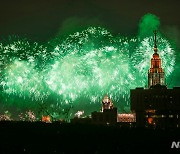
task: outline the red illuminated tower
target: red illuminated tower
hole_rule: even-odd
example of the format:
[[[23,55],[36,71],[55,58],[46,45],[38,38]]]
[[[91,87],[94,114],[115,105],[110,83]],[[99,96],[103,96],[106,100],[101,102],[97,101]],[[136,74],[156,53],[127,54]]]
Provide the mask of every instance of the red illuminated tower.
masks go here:
[[[149,87],[154,86],[158,84],[160,85],[164,85],[165,81],[164,80],[164,72],[162,68],[161,67],[161,60],[158,53],[156,52],[158,51],[157,47],[157,43],[156,36],[157,32],[155,30],[154,32],[154,52],[153,56],[151,60],[151,68],[149,69],[148,76],[148,87],[151,88]]]

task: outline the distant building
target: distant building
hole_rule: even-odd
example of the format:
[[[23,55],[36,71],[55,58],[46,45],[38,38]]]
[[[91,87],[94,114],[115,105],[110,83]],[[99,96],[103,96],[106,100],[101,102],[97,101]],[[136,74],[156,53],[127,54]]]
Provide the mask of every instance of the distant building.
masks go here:
[[[117,124],[119,127],[130,128],[137,126],[136,125],[136,117],[135,113],[122,113],[118,114],[117,120]]]
[[[112,124],[110,125],[114,124],[113,125],[117,123],[117,108],[114,108],[112,101],[108,96],[109,95],[105,95],[103,100],[102,101],[102,108],[101,112],[97,112],[97,111],[91,113],[92,121],[93,124]]]
[[[172,89],[168,89],[164,84],[164,72],[162,68],[161,67],[161,61],[157,52],[156,38],[156,34],[155,32],[155,36],[154,51],[153,57],[151,60],[151,67],[148,73],[148,89],[141,88],[137,88],[130,91],[131,111],[135,113],[136,115],[136,126],[139,127],[148,127],[157,128],[157,127],[161,128],[174,127],[172,128],[179,127],[180,127],[180,87],[176,87]]]
[[[131,123],[134,122],[132,123],[136,122],[136,117],[135,113],[130,113],[128,114],[124,113],[120,113],[122,114],[118,114],[118,117],[117,122],[122,123]]]
[[[105,95],[103,100],[102,101],[102,112],[106,109],[113,109],[113,107],[114,107],[111,99],[109,99],[108,95]]]
[[[105,95],[101,103],[102,103],[102,107],[100,111],[98,112],[96,111],[92,112],[90,116],[86,117],[81,117],[77,115],[82,114],[82,110],[81,112],[79,111],[75,114],[76,116],[75,118],[71,119],[71,123],[85,124],[89,124],[106,125],[115,125],[117,122],[117,108],[114,108],[112,100],[107,96],[109,95]]]
[[[135,127],[136,117],[134,113],[128,113],[118,114],[117,108],[115,108],[112,101],[108,96],[109,95],[105,95],[101,103],[102,103],[102,107],[100,111],[99,112],[95,111],[91,113],[91,116],[85,117],[81,117],[77,115],[81,114],[85,112],[79,111],[75,114],[76,116],[75,118],[71,119],[71,123],[86,124],[104,125],[116,125],[122,127]]]
[[[51,123],[51,117],[49,116],[42,116],[42,122]]]

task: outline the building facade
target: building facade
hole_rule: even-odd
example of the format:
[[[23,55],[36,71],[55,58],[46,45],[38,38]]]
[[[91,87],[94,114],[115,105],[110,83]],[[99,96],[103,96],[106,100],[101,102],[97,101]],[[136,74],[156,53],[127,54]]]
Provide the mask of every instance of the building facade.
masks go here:
[[[167,87],[166,86],[156,85],[149,89],[139,88],[134,89],[130,91],[130,95],[131,107],[132,112],[136,113],[136,123],[137,127],[141,127],[164,128],[172,127],[173,128],[180,127],[180,87],[175,87],[172,89],[167,89]]]
[[[96,111],[91,113],[92,121],[93,124],[97,124],[110,125],[116,125],[117,123],[117,108],[112,108],[114,109],[104,109],[104,111],[102,112],[98,112]]]

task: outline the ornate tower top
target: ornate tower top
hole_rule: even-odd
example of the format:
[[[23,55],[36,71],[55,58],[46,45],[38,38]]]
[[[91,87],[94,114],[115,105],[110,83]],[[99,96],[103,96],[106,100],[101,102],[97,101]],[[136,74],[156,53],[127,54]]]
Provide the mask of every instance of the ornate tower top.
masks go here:
[[[156,34],[157,36],[157,31],[154,31],[154,52],[153,56],[151,60],[151,67],[150,72],[157,72],[158,69],[158,72],[162,72],[161,64],[161,60],[158,53],[156,52],[158,51],[157,46],[157,41]]]
[[[105,109],[113,109],[113,105],[112,100],[107,96],[109,95],[105,95],[103,100],[102,101],[102,111]]]
[[[157,31],[154,31],[154,53],[152,58],[151,59],[151,66],[148,73],[148,87],[151,88],[149,87],[154,86],[158,84],[163,85],[164,85],[164,72],[161,66],[161,60],[158,53],[156,52],[158,51],[157,46],[157,38],[156,40]]]

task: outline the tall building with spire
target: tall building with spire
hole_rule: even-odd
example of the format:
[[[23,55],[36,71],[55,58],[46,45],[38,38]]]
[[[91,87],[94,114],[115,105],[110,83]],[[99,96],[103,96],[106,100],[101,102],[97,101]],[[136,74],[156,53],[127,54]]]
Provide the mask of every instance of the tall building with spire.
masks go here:
[[[158,51],[157,46],[157,39],[156,37],[157,33],[158,32],[154,31],[154,52],[153,56],[151,60],[151,66],[148,72],[148,88],[151,88],[149,87],[154,86],[158,84],[160,85],[164,85],[165,84],[164,73],[163,69],[161,67],[161,60],[158,53],[156,52]]]
[[[148,86],[149,88],[138,87],[135,89],[131,89],[130,92],[131,111],[136,114],[136,125],[137,127],[158,128],[179,128],[180,126],[180,87],[173,87],[173,89],[169,89],[165,86],[164,73],[163,69],[161,67],[161,60],[157,51],[157,43],[156,36],[157,32],[155,30],[154,35],[154,52],[153,56],[151,60],[151,67],[148,72]]]

